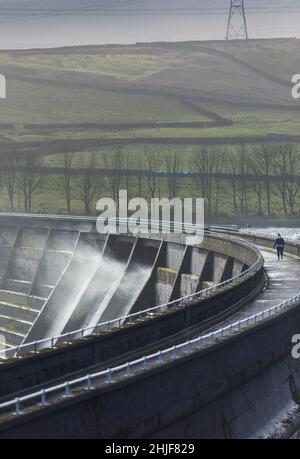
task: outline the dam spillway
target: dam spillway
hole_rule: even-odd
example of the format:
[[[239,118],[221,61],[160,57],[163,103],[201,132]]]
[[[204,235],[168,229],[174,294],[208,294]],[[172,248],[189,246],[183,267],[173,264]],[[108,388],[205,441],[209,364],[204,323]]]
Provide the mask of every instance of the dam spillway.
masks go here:
[[[36,216],[22,221],[21,217],[6,220],[4,226],[19,226],[18,231],[34,227],[74,234],[74,245],[67,263],[48,297],[34,296],[29,289],[23,293],[2,288],[2,295],[26,298],[27,304],[22,308],[27,311],[29,302],[42,301],[39,313],[21,346],[8,348],[8,361],[0,360],[0,438],[22,438],[34,430],[36,438],[47,437],[71,438],[75,429],[81,437],[98,438],[175,438],[181,434],[188,438],[231,438],[286,437],[294,435],[299,428],[298,417],[299,362],[291,357],[291,338],[297,332],[300,298],[298,294],[299,260],[300,246],[293,242],[287,242],[287,259],[279,265],[276,258],[269,252],[274,242],[265,235],[231,234],[208,232],[199,246],[187,246],[179,235],[150,235],[138,237],[109,235],[104,237],[95,233],[93,220],[40,218]],[[89,267],[87,275],[80,269],[81,281],[70,294],[71,302],[60,294],[73,284],[67,275],[69,267],[72,279],[82,259],[79,254],[88,241],[87,253],[96,253],[95,260]],[[64,334],[54,340],[48,335],[41,348],[29,334],[38,330],[43,338],[54,324]],[[108,272],[106,262],[113,262],[114,270],[108,286],[103,288],[101,281]],[[75,326],[91,325],[90,330],[73,331]],[[51,405],[51,414],[41,400],[41,394],[47,397],[47,406]],[[72,398],[65,397],[66,386],[71,392]],[[132,282],[137,284],[136,289],[126,289]],[[4,272],[3,279],[14,279]]]
[[[194,293],[206,285],[212,285],[225,280],[247,268],[247,264],[236,256],[213,250],[208,241],[200,247],[187,247],[183,243],[164,240],[160,238],[136,237],[128,235],[98,234],[94,224],[73,222],[69,220],[55,222],[48,218],[2,217],[0,221],[0,250],[2,254],[0,265],[1,278],[0,295],[0,333],[5,337],[7,348],[81,329],[85,327],[91,328],[99,323],[126,316],[131,313],[171,301]]]

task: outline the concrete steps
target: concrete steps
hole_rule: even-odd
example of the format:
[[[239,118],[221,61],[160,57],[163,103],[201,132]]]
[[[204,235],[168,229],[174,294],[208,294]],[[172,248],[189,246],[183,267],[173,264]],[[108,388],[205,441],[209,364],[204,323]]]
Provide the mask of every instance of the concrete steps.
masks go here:
[[[7,345],[12,347],[21,344],[27,335],[45,302],[44,298],[29,296],[25,294],[16,292],[12,292],[4,290],[0,290],[0,334],[4,335]]]
[[[21,320],[15,317],[0,315],[0,327],[4,328],[15,333],[21,334],[25,336],[28,332],[32,325],[32,322]]]
[[[6,290],[22,293],[29,294],[30,292],[32,283],[29,281],[17,279],[7,279],[5,282],[4,286]]]
[[[44,306],[46,299],[46,297],[36,296],[31,295],[29,296],[28,297],[28,306],[33,309],[40,311],[43,306]]]
[[[43,246],[35,246],[35,241],[33,240],[28,241],[25,234],[24,241],[18,239],[15,247],[10,259],[9,266],[6,273],[4,283],[3,285],[5,289],[10,290],[17,291],[25,293],[29,293],[43,253]],[[23,242],[29,242],[33,245],[19,245]]]
[[[40,310],[45,302],[46,298],[41,297],[37,296],[27,295],[23,293],[10,291],[6,290],[0,290],[0,302],[3,302],[12,304],[20,306],[28,307],[33,309]]]
[[[44,298],[48,298],[55,286],[54,285],[44,284],[39,284],[41,285],[36,285],[35,290],[35,295],[38,295]]]
[[[15,317],[16,319],[23,320],[33,323],[39,312],[39,310],[33,309],[29,307],[21,306],[14,304],[1,301],[0,302],[0,316],[2,316]]]
[[[4,335],[7,344],[12,347],[17,346],[21,344],[25,338],[26,334],[19,333],[5,328],[6,327],[0,327],[0,334]]]
[[[48,298],[54,288],[69,262],[72,257],[72,251],[62,250],[46,249],[40,264],[35,280],[34,280],[31,292],[32,294],[43,297]]]

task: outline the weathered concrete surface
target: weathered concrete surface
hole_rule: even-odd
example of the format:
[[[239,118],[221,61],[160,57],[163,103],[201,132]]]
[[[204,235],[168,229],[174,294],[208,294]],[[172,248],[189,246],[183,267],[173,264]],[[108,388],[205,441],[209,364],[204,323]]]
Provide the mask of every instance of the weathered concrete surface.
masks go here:
[[[238,438],[272,436],[280,429],[284,430],[287,420],[287,412],[298,407],[300,403],[300,361],[291,358],[291,337],[299,332],[300,307],[298,306],[281,315],[239,334],[220,342],[211,348],[195,352],[188,356],[103,388],[61,402],[48,408],[16,418],[0,426],[0,438],[17,438],[30,436],[41,437],[145,438]],[[231,321],[277,303],[298,292],[298,280],[300,276],[300,262],[287,257],[283,262],[278,262],[275,255],[265,252],[270,280],[270,289],[266,291],[245,310],[232,318]]]
[[[261,289],[264,281],[263,267],[253,277],[246,280],[242,283],[234,285],[225,292],[221,292],[202,301],[197,301],[181,309],[173,311],[158,318],[141,322],[130,327],[125,327],[118,331],[105,335],[95,336],[61,348],[47,351],[34,356],[10,362],[3,362],[0,366],[0,396],[40,384],[46,381],[64,376],[69,373],[78,371],[93,365],[105,362],[116,357],[138,349],[171,336],[197,324],[210,320],[217,315],[225,313],[232,305],[241,301],[248,295]]]
[[[99,322],[103,322],[127,316],[131,311],[136,301],[143,291],[151,276],[152,271],[162,246],[161,242],[142,239],[138,238],[131,258],[130,259],[123,276],[117,288],[103,312],[99,318]]]
[[[205,351],[199,352],[134,377],[76,397],[26,415],[11,418],[9,422],[0,425],[0,438],[70,438],[74,437],[103,438],[229,438],[258,437],[273,432],[268,420],[282,418],[282,411],[300,401],[296,396],[300,388],[300,362],[290,358],[290,335],[299,332],[300,309],[296,308],[284,315],[259,326]]]

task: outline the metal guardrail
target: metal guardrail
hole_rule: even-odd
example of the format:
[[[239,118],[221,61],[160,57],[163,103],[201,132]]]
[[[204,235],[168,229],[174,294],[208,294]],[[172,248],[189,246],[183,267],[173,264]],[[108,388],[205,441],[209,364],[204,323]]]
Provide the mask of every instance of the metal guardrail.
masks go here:
[[[271,240],[275,240],[277,236],[277,233],[269,233],[259,232],[248,230],[240,229],[239,232],[241,234],[248,236],[261,238]],[[295,245],[299,244],[299,240],[290,238],[289,237],[285,237],[285,242],[289,243],[290,244]]]
[[[182,308],[192,301],[197,300],[202,300],[209,296],[220,292],[230,286],[239,283],[255,274],[263,266],[263,258],[261,252],[251,243],[241,238],[205,231],[204,234],[222,240],[226,239],[252,249],[257,255],[257,259],[255,263],[246,270],[230,279],[203,290],[162,305],[155,306],[135,313],[102,323],[70,332],[24,344],[0,351],[0,359],[14,358],[18,359],[22,357],[22,354],[31,354],[35,355],[42,349],[54,349],[56,344],[63,341],[68,342],[77,339],[84,339],[93,333],[108,333],[120,329],[124,326],[129,326],[149,319],[158,317],[177,308]],[[128,219],[117,219],[119,224],[127,223]],[[164,223],[169,223],[176,227],[173,222],[167,222],[159,221],[159,228]],[[192,224],[189,229],[195,228]]]
[[[16,398],[7,402],[0,404],[0,413],[4,416],[15,414],[20,416],[29,405],[31,407],[37,404],[45,408],[50,403],[53,396],[70,397],[83,391],[89,391],[99,388],[104,387],[108,384],[112,384],[123,379],[129,378],[158,366],[163,365],[181,358],[192,353],[214,346],[218,342],[223,341],[237,334],[250,329],[261,323],[279,315],[284,312],[300,304],[300,293],[294,297],[277,305],[221,328],[215,331],[201,335],[194,339],[155,353],[121,365],[114,368],[91,374],[70,381],[66,381],[62,384],[41,390],[23,397]],[[256,265],[261,260],[258,260],[248,271]],[[247,276],[246,271],[241,276]]]
[[[59,385],[41,390],[23,397],[16,398],[10,401],[0,404],[0,414],[12,414],[21,415],[26,407],[38,404],[45,408],[51,401],[51,396],[70,397],[74,395],[74,391],[89,391],[131,377],[155,367],[160,366],[181,358],[194,352],[200,351],[228,338],[251,328],[295,306],[300,304],[300,294],[278,305],[270,308],[207,334],[201,335],[197,338],[169,348],[110,369],[65,382]]]

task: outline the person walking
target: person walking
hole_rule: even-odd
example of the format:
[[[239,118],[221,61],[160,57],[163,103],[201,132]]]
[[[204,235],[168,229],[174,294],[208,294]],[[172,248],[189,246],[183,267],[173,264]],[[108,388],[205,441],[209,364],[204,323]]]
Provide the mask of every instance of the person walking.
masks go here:
[[[282,234],[278,233],[278,237],[277,237],[275,242],[274,247],[277,251],[278,260],[282,260],[283,258],[285,243],[284,238],[280,235]]]

